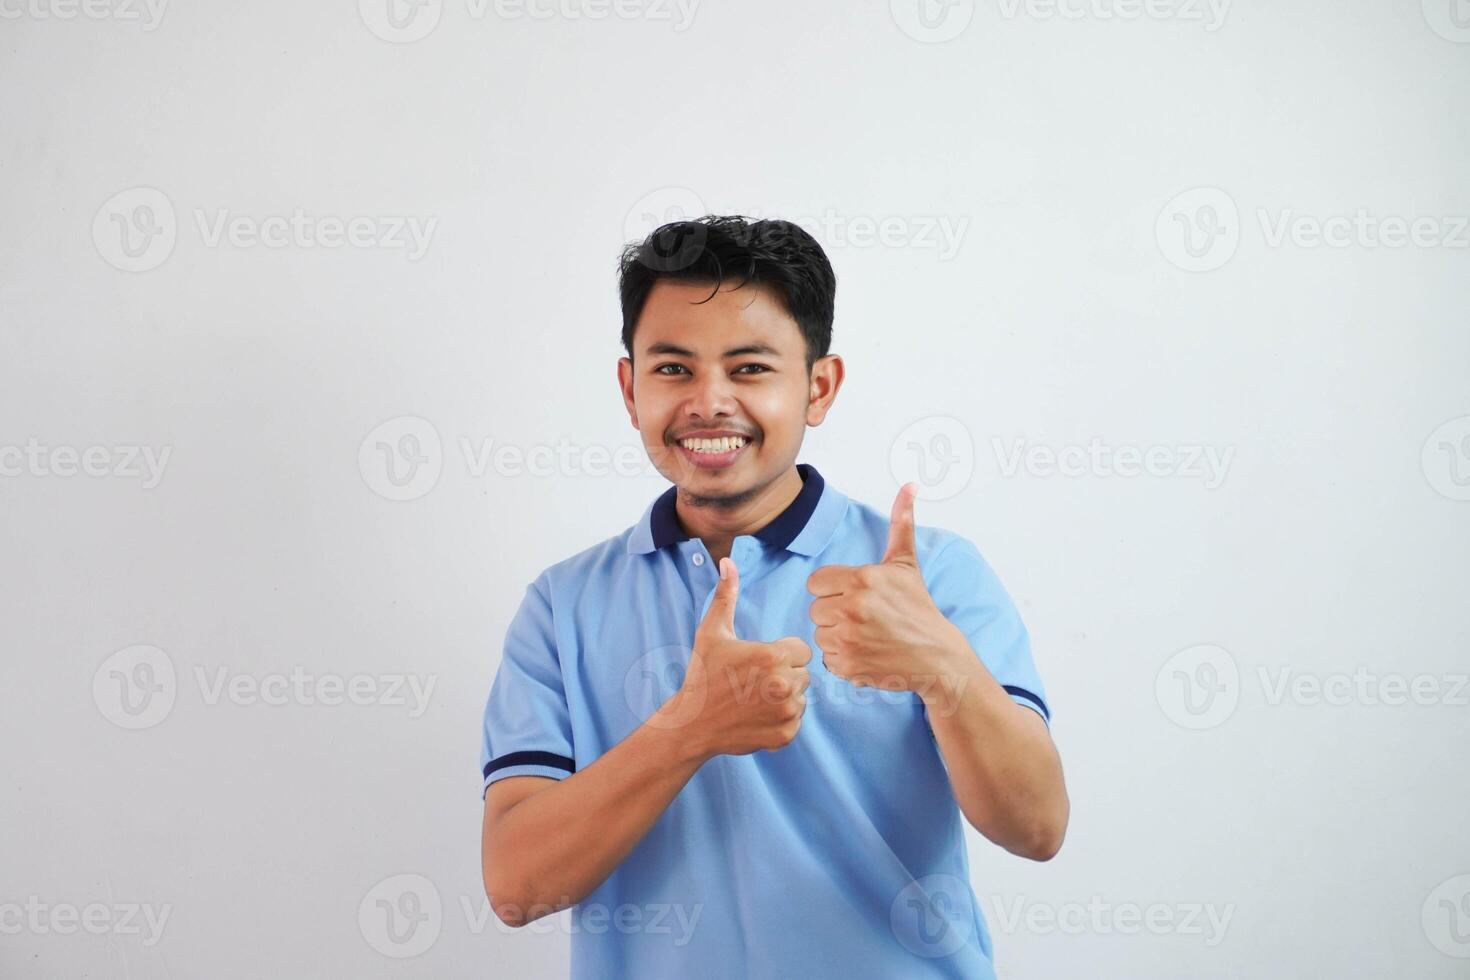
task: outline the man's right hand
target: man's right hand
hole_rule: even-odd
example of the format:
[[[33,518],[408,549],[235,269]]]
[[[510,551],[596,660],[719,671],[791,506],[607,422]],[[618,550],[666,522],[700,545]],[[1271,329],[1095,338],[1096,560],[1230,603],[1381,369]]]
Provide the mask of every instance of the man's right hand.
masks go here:
[[[751,753],[759,749],[776,750],[790,743],[797,734],[806,703],[804,693],[810,683],[807,667],[813,652],[805,640],[791,635],[769,643],[739,640],[735,632],[734,620],[739,591],[738,569],[732,559],[720,559],[722,575],[708,611],[696,631],[693,650],[681,689],[649,720],[658,727],[685,727],[707,755]]]

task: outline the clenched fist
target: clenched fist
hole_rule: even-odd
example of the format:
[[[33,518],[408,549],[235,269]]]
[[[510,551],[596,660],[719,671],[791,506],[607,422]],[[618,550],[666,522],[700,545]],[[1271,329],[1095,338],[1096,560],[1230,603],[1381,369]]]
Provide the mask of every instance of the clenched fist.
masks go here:
[[[720,559],[720,580],[706,615],[697,629],[692,653],[682,686],[657,714],[659,727],[684,727],[704,756],[749,754],[759,749],[776,750],[790,743],[797,734],[806,704],[804,693],[810,682],[806,666],[813,655],[810,646],[800,637],[785,637],[770,643],[740,640],[733,627],[739,591],[739,568],[728,558]]]

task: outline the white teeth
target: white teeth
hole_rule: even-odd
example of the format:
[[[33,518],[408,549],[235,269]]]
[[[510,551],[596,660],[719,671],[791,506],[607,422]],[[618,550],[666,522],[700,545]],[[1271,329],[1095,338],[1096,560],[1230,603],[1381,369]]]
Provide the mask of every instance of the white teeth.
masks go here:
[[[688,439],[680,440],[680,444],[691,451],[706,453],[723,453],[744,446],[748,440],[743,437],[724,437],[716,439]]]

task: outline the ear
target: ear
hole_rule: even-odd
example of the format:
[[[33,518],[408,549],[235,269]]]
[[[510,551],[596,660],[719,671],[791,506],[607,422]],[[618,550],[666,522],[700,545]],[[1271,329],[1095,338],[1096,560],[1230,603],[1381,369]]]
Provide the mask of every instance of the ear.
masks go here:
[[[832,405],[845,376],[845,367],[839,355],[832,354],[820,358],[814,362],[811,372],[809,387],[809,402],[806,415],[807,425],[815,427],[821,424]]]
[[[636,430],[639,426],[634,398],[633,363],[628,357],[622,357],[618,359],[617,370],[618,381],[621,394],[632,425]]]

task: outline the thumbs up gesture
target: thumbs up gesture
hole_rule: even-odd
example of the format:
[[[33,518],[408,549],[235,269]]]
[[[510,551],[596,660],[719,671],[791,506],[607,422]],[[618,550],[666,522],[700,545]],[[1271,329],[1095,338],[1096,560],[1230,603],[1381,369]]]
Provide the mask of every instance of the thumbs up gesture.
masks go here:
[[[684,727],[703,755],[748,754],[760,749],[775,750],[793,741],[799,729],[806,703],[804,694],[810,682],[807,667],[813,651],[801,637],[785,637],[770,643],[740,640],[735,632],[735,614],[740,588],[738,566],[725,557],[720,562],[721,578],[707,613],[696,630],[693,649],[682,686],[665,708],[663,725]]]
[[[956,651],[969,649],[968,640],[938,609],[924,584],[917,557],[913,503],[917,488],[913,482],[901,487],[893,506],[887,547],[880,563],[857,566],[827,565],[808,576],[807,587],[814,597],[809,612],[816,627],[814,637],[829,671],[857,685],[926,693],[934,683],[954,673]]]

